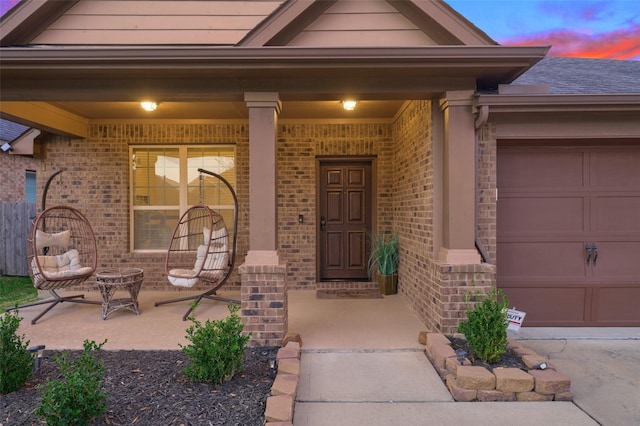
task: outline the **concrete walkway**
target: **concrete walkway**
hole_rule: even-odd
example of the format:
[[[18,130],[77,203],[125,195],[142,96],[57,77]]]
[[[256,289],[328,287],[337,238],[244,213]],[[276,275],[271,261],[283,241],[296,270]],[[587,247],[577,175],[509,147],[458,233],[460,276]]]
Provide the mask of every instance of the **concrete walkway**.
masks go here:
[[[548,359],[572,380],[573,402],[481,403],[454,402],[424,354],[417,335],[426,329],[399,295],[369,300],[317,300],[314,291],[289,291],[289,330],[302,336],[301,376],[293,424],[300,426],[329,425],[449,425],[453,424],[492,425],[621,425],[640,425],[640,328],[563,329],[553,328],[538,329],[524,328],[514,337]],[[107,338],[106,350],[133,349],[179,349],[178,343],[187,343],[184,332],[191,323],[180,321],[187,308],[187,302],[155,307],[153,302],[176,297],[177,293],[143,291],[139,298],[142,313],[138,316],[128,311],[117,312],[104,321],[99,306],[64,303],[56,307],[33,326],[28,321],[40,311],[40,307],[26,308],[20,312],[24,318],[19,331],[34,345],[45,344],[48,349],[81,349],[84,338],[100,342]],[[201,321],[224,318],[229,314],[225,303],[204,301],[196,316]],[[100,300],[99,292],[90,292],[86,298]],[[238,298],[240,294],[228,293],[227,297]]]
[[[300,332],[302,339],[301,374],[294,416],[294,426],[351,425],[448,425],[453,424],[498,425],[623,425],[639,424],[638,390],[629,394],[626,386],[638,373],[640,340],[625,340],[621,348],[610,340],[603,340],[589,348],[588,339],[572,342],[588,344],[578,360],[566,360],[579,367],[586,360],[593,362],[594,368],[611,369],[614,365],[605,357],[598,357],[602,353],[630,352],[629,363],[615,363],[621,371],[611,379],[606,402],[598,406],[586,402],[596,396],[582,398],[584,394],[594,395],[593,376],[580,371],[565,371],[554,355],[533,347],[540,354],[548,355],[561,371],[572,378],[575,402],[548,402],[468,403],[454,402],[417,342],[418,333],[425,327],[409,310],[399,295],[388,296],[381,300],[316,300],[312,292],[290,292],[290,331]],[[540,338],[556,329],[545,329],[537,336],[514,336],[540,344],[547,341]],[[618,339],[632,338],[637,329],[621,329]],[[348,326],[362,321],[367,325],[364,329]],[[632,378],[619,381],[626,374]],[[557,344],[563,341],[552,340]]]

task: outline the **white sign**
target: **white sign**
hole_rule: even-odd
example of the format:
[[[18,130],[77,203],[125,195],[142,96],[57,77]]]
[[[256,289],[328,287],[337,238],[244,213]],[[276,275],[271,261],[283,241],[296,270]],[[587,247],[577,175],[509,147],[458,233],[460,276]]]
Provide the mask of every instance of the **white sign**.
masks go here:
[[[508,309],[507,312],[506,319],[508,323],[507,329],[517,331],[519,330],[525,317],[526,313],[521,311],[518,311],[514,309]]]

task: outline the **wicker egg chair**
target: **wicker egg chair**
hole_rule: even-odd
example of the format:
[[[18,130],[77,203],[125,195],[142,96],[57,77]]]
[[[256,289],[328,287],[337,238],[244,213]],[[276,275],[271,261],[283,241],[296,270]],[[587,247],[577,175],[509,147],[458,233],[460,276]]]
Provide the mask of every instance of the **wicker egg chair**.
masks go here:
[[[200,294],[163,301],[154,303],[157,306],[177,302],[192,300],[197,304],[203,299],[229,302],[239,304],[238,300],[221,297],[216,295],[217,291],[226,284],[234,269],[237,231],[233,233],[232,242],[229,241],[229,233],[222,216],[207,206],[203,205],[198,205],[190,208],[183,214],[174,230],[165,261],[165,272],[170,283],[175,286],[190,288],[201,282],[209,286],[208,290]],[[219,179],[226,185],[234,200],[234,230],[237,230],[238,204],[235,192],[231,186],[222,176],[205,170],[199,169],[200,174],[208,174]],[[187,320],[193,309],[191,305],[183,317],[183,321]]]
[[[50,305],[32,320],[30,324],[35,324],[39,319],[59,303],[70,302],[101,305],[100,302],[83,300],[84,295],[62,296],[58,294],[57,290],[79,285],[94,274],[97,264],[97,248],[95,236],[90,224],[84,215],[79,211],[71,207],[63,206],[55,206],[43,210],[34,220],[28,237],[27,252],[28,268],[34,287],[39,290],[48,290],[53,298],[6,309],[9,310],[45,304]]]

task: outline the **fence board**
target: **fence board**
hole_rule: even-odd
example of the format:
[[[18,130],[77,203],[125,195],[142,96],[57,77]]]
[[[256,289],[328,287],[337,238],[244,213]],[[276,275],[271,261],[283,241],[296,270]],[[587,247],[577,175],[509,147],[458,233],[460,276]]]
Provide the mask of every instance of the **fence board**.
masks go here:
[[[36,214],[36,204],[32,203],[2,203],[0,206],[0,274],[16,276],[28,276],[27,251],[27,238],[32,221]]]

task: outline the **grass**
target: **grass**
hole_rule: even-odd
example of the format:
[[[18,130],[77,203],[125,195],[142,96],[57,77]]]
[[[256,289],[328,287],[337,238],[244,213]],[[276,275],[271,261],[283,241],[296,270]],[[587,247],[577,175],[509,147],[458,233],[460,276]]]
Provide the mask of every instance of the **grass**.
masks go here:
[[[29,277],[11,276],[0,276],[0,313],[6,308],[37,300],[38,296],[37,290],[33,286],[31,279]]]

